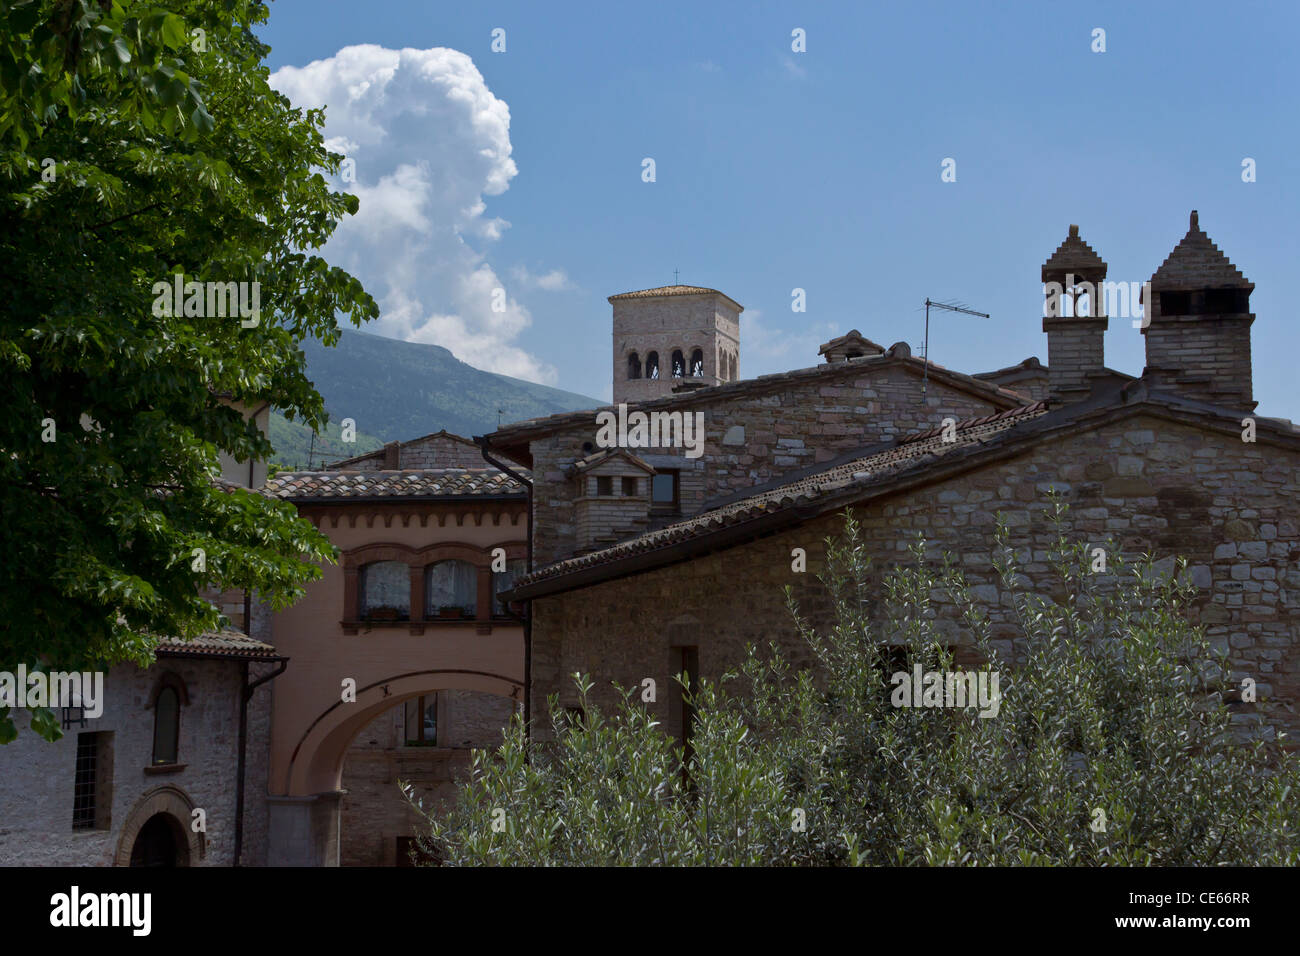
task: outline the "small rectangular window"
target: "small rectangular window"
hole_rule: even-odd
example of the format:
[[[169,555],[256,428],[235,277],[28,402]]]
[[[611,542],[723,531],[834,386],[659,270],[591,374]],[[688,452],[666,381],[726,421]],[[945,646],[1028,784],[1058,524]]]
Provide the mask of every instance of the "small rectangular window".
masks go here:
[[[612,476],[597,476],[597,496],[613,496],[613,489]]]
[[[635,497],[637,494],[637,479],[634,477],[622,477],[622,495],[625,497]]]
[[[430,694],[407,701],[405,705],[405,746],[437,746],[438,737],[437,728],[437,694]]]
[[[674,469],[660,471],[652,477],[652,503],[658,510],[676,510],[679,503],[679,472]]]

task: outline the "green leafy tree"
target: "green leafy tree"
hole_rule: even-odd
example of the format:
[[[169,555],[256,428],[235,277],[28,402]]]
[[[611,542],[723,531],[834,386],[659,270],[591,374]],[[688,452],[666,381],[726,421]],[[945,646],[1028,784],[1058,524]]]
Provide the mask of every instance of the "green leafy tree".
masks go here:
[[[75,670],[127,660],[148,663],[160,634],[189,638],[221,622],[202,589],[250,589],[281,607],[319,572],[312,562],[334,557],[330,543],[285,504],[217,482],[220,453],[242,460],[269,458],[272,447],[240,410],[272,405],[318,429],[326,422],[322,401],[305,375],[300,343],[311,336],[333,345],[341,314],[358,324],[377,315],[377,307],[355,279],[313,254],[358,202],[326,181],[343,159],[324,148],[321,111],[299,111],[268,86],[267,49],[252,33],[268,14],[259,0],[180,0],[165,5],[127,0],[3,0],[0,23],[0,317],[0,670],[30,665]],[[203,283],[244,283],[247,305],[257,289],[258,313],[221,316],[210,296],[160,305],[160,294],[175,278]],[[48,736],[58,735],[48,712],[35,714],[34,728]],[[0,741],[17,733],[10,716],[0,712]]]
[[[1262,714],[1234,714],[1223,692],[1233,685],[1229,663],[1187,619],[1195,587],[1147,558],[1129,565],[1114,550],[1107,574],[1092,572],[1092,552],[1063,533],[1064,506],[1057,501],[1047,514],[1057,525],[1049,593],[1032,593],[1001,525],[993,557],[1018,631],[1014,660],[1002,661],[991,643],[989,618],[948,556],[928,558],[924,541],[914,545],[911,565],[895,567],[876,585],[857,523],[849,514],[842,539],[828,541],[823,582],[834,602],[830,618],[812,623],[790,602],[794,624],[813,652],[818,669],[795,668],[777,651],[747,654],[740,693],[705,681],[695,700],[698,715],[689,762],[632,693],[607,717],[590,700],[591,682],[578,678],[585,718],[577,724],[553,717],[552,739],[528,747],[517,718],[495,752],[479,751],[453,806],[424,808],[423,850],[452,865],[635,865],[1162,865],[1295,864],[1300,857],[1300,812],[1294,799],[1300,768],[1272,739]],[[996,707],[901,707],[900,682],[918,663],[924,672],[998,673]],[[954,642],[968,661],[956,664]]]

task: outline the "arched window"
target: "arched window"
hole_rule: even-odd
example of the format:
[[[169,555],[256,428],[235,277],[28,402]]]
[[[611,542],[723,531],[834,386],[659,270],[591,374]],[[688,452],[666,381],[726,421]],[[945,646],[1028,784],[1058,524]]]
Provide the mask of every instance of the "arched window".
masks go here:
[[[685,361],[681,350],[673,350],[671,359],[672,363],[671,367],[672,377],[677,378],[682,378],[685,374]]]
[[[628,379],[641,379],[641,363],[637,352],[631,352],[628,357]]]
[[[158,690],[154,705],[154,729],[152,762],[153,766],[177,764],[178,758],[180,695],[175,686],[167,683]]]
[[[691,377],[704,377],[704,360],[703,351],[697,348],[691,353],[690,370]]]
[[[372,621],[386,620],[405,621],[410,619],[410,573],[407,563],[395,561],[382,561],[364,565],[359,571],[359,612],[361,620]]]
[[[738,378],[738,373],[737,360],[736,356],[733,354],[729,356],[729,380],[734,381]]]
[[[493,593],[493,616],[505,616],[507,610],[504,602],[500,600],[500,594],[511,589],[516,581],[525,573],[526,563],[523,559],[509,559],[506,563],[506,570],[502,572],[494,572],[492,581]]]
[[[455,559],[449,559],[430,565],[426,570],[426,602],[428,617],[433,618],[475,618],[477,613],[478,568],[466,561]]]
[[[647,354],[645,365],[645,377],[656,381],[659,377],[659,359],[657,351],[652,351]]]

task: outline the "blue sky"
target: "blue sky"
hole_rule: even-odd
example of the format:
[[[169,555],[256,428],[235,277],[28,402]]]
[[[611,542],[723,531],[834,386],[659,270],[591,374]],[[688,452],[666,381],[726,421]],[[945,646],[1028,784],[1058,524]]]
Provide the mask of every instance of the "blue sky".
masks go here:
[[[1045,353],[1039,269],[1073,224],[1109,264],[1111,280],[1144,282],[1187,231],[1188,212],[1257,287],[1252,299],[1255,393],[1261,414],[1300,418],[1291,369],[1299,338],[1285,292],[1300,263],[1297,98],[1293,54],[1300,16],[1295,3],[897,3],[434,3],[405,0],[275,0],[263,31],[273,71],[323,61],[313,73],[278,71],[275,82],[296,102],[313,98],[327,106],[327,133],[355,148],[357,189],[372,217],[325,251],[358,276],[386,310],[378,333],[444,345],[472,364],[607,399],[611,391],[610,295],[674,281],[718,288],[742,304],[741,377],[816,364],[818,344],[853,327],[884,345],[922,341],[924,298],[959,300],[993,317],[940,316],[931,323],[931,358],[961,371],[985,371]],[[1143,366],[1143,339],[1126,319],[1111,319],[1106,364],[1136,375]],[[498,285],[510,296],[505,316],[477,304]],[[791,312],[791,289],[806,289],[807,312]],[[941,182],[941,161],[956,160],[956,183]],[[794,28],[806,30],[806,53],[791,52]],[[656,182],[641,181],[644,157],[656,160]],[[1257,182],[1241,181],[1245,157],[1256,160]],[[1106,52],[1092,52],[1094,28],[1105,29]],[[491,51],[495,28],[506,30],[504,53]],[[344,61],[339,51],[358,44],[374,45]],[[445,51],[398,58],[379,50]],[[382,94],[372,78],[387,68]]]

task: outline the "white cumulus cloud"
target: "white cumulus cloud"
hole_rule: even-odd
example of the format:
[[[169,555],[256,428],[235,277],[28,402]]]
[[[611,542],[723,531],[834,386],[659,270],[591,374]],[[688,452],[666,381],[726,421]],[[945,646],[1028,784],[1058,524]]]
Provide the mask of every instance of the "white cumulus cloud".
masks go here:
[[[501,236],[510,223],[489,214],[486,198],[503,194],[518,171],[511,155],[509,107],[492,93],[469,55],[448,48],[392,50],[370,44],[346,47],[330,58],[273,72],[270,84],[301,108],[326,107],[325,136],[329,147],[355,162],[355,182],[335,184],[359,196],[359,214],[344,219],[322,254],[360,279],[381,307],[381,318],[367,330],[404,340],[441,345],[476,367],[538,382],[555,383],[557,371],[512,343],[531,322],[529,310],[506,290],[483,249]],[[546,290],[566,287],[568,279],[559,269],[520,284]]]

